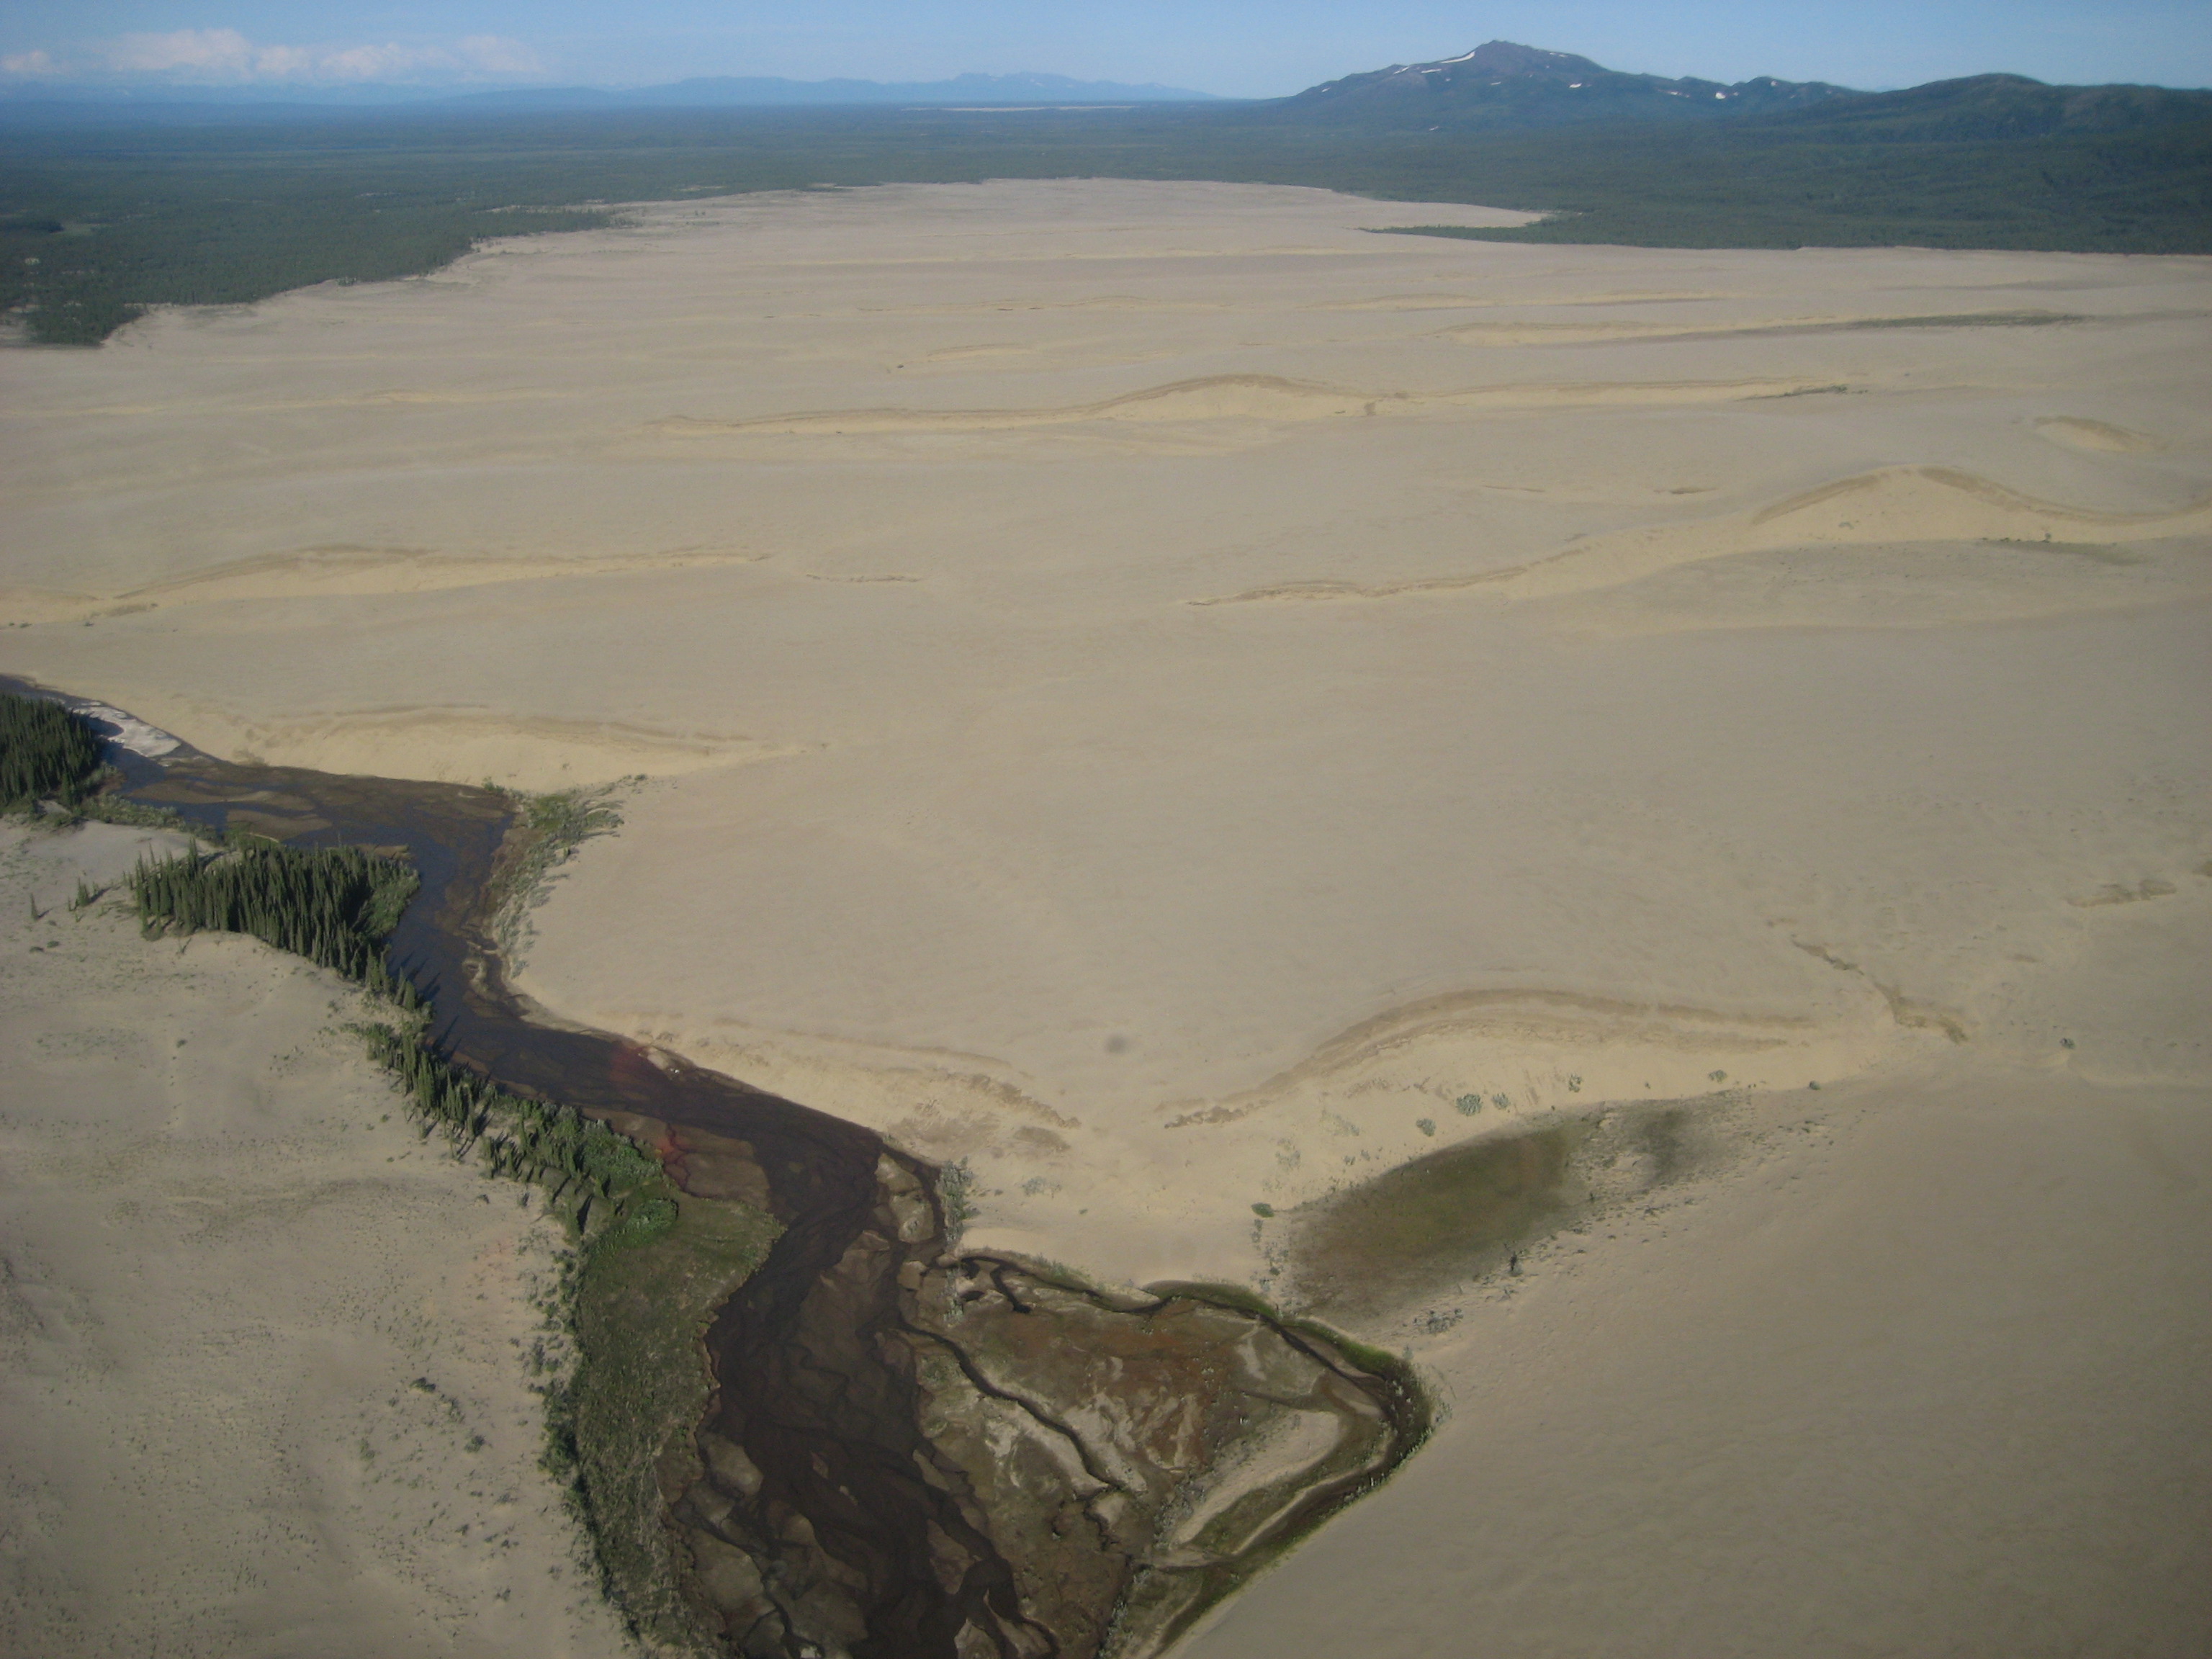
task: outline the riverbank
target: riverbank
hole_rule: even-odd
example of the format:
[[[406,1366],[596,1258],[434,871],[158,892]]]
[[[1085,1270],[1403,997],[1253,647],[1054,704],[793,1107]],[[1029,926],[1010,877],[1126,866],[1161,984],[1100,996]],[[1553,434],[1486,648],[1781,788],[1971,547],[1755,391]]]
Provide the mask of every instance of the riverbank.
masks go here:
[[[522,1189],[457,1164],[416,1132],[386,1079],[340,1024],[371,1010],[352,986],[251,940],[217,933],[150,944],[111,896],[72,911],[78,880],[109,887],[169,837],[91,823],[64,833],[0,829],[0,1413],[7,1550],[0,1560],[0,1645],[23,1653],[193,1652],[336,1658],[372,1652],[610,1659],[627,1650],[554,1481],[538,1468],[545,1431],[531,1356],[544,1333],[533,1297],[551,1288],[561,1231],[517,1203]]]

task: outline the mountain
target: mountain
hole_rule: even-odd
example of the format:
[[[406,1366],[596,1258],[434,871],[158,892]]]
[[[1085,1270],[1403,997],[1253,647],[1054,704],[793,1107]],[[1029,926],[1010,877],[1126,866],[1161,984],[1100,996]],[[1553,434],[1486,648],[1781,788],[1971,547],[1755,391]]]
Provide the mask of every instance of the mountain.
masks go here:
[[[1611,70],[1584,57],[1493,40],[1468,52],[1429,63],[1389,67],[1327,82],[1267,106],[1274,118],[1416,129],[1529,128],[1597,121],[1708,118],[1775,113],[1813,107],[1850,94],[1849,89],[1823,82],[1790,82],[1767,76],[1731,84],[1692,78],[1675,79]]]
[[[2137,86],[2053,87],[2018,75],[1992,74],[1934,82],[1898,92],[1865,93],[1825,82],[1790,82],[1767,76],[1735,83],[1620,72],[1577,55],[1493,40],[1459,57],[1348,76],[1242,112],[1247,119],[1404,131],[1507,131],[1605,122],[1734,122],[1818,134],[1826,142],[1991,142],[2072,134],[2117,133],[2212,118],[2212,91]]]
[[[2182,123],[2212,120],[2212,91],[2137,85],[2052,86],[2016,75],[1992,74],[1929,83],[1898,92],[1844,94],[1803,112],[1802,120],[1816,122],[1830,142],[1992,142],[2074,135],[2116,134]]]

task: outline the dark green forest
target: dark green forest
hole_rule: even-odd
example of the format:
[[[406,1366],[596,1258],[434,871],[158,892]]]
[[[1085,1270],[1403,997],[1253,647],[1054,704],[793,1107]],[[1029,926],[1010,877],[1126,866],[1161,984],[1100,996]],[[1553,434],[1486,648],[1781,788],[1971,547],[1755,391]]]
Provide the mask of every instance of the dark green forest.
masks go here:
[[[2181,118],[2112,129],[2056,124],[2036,112],[2053,88],[1963,82],[1767,118],[1518,131],[1418,131],[1301,120],[1289,104],[1059,112],[645,110],[489,116],[411,110],[104,125],[10,118],[0,130],[0,307],[37,343],[96,343],[150,305],[243,303],[312,283],[384,279],[433,270],[489,237],[604,224],[611,204],[793,188],[1079,176],[1306,185],[1376,198],[1376,229],[1420,228],[1419,203],[1470,203],[1544,211],[1557,216],[1519,231],[1450,232],[1498,240],[1723,247],[1897,245],[2146,253],[2212,252],[2212,123],[2188,100],[2172,103]]]
[[[101,769],[101,744],[94,729],[86,719],[51,701],[0,692],[0,809],[21,810],[48,798],[69,807],[82,799],[97,786]]]

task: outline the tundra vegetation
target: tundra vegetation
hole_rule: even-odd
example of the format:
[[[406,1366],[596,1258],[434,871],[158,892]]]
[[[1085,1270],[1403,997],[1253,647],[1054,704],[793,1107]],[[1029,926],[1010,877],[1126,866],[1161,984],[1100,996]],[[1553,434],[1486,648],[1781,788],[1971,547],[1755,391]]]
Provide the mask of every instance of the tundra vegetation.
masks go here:
[[[535,794],[509,791],[489,783],[486,787],[512,801],[516,817],[490,890],[494,938],[509,967],[518,963],[533,933],[529,914],[545,901],[556,874],[586,839],[617,831],[623,822],[614,785]]]

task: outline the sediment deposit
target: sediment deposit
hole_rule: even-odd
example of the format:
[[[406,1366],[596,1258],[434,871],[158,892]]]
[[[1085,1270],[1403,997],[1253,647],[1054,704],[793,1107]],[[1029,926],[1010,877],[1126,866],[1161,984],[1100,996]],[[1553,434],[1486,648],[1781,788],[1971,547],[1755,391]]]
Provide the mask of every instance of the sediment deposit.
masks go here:
[[[1425,1367],[1453,1415],[1408,1472],[1306,1546],[1327,1570],[1267,1577],[1188,1650],[1226,1656],[1480,1627],[1501,1655],[1574,1650],[1632,1624],[1654,1654],[1731,1651],[1786,1627],[1793,1652],[1947,1650],[2201,1649],[2212,1616],[2173,1540],[2202,1552],[2203,1240],[2212,788],[2204,624],[2212,589],[2212,302],[2205,260],[1901,250],[1685,251],[1504,246],[1368,234],[1448,212],[1259,187],[1074,181],[890,188],[642,208],[627,228],[495,246],[434,277],[149,319],[99,353],[0,356],[12,515],[2,666],[113,702],[227,757],[530,787],[635,777],[622,836],[589,845],[556,884],[519,982],[545,1009],[814,1106],[973,1176],[972,1251],[1074,1264],[1110,1285],[1237,1279],[1313,1304]],[[1344,1204],[1431,1204],[1449,1179],[1367,1185],[1437,1153],[1559,1130],[1572,1145],[1521,1164],[1528,1220],[1348,1288],[1311,1255]]]

